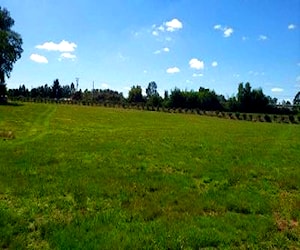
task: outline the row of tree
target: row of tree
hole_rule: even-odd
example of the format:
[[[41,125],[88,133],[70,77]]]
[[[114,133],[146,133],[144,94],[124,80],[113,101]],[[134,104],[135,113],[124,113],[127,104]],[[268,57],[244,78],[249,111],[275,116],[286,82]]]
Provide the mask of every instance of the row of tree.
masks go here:
[[[134,105],[145,105],[155,107],[194,109],[228,111],[265,113],[268,112],[288,112],[289,109],[284,110],[277,107],[277,100],[268,96],[265,96],[262,89],[252,89],[249,83],[244,84],[240,83],[238,87],[238,91],[237,95],[227,99],[222,95],[218,95],[212,90],[200,87],[198,91],[183,91],[176,88],[169,94],[166,90],[163,97],[160,96],[157,90],[157,84],[153,81],[149,83],[146,92],[146,96],[143,95],[141,86],[132,86],[128,94],[128,99],[124,98],[123,94],[109,89],[103,90],[96,89],[91,91],[86,89],[84,92],[77,90],[73,84],[61,86],[58,79],[54,81],[52,86],[45,85],[29,90],[23,85],[16,89],[10,89],[7,91],[5,83],[5,77],[9,78],[14,63],[20,58],[23,51],[22,46],[22,39],[20,35],[11,29],[14,24],[14,20],[10,16],[8,10],[0,6],[0,103],[7,103],[7,93],[10,99],[20,98],[45,100],[49,99],[58,101],[59,100],[77,101],[84,103],[98,102],[99,103],[117,103],[121,104],[128,103]],[[299,107],[300,103],[300,92],[298,92],[294,100],[294,105]]]
[[[287,113],[291,112],[291,104],[287,102],[287,106],[277,105],[277,99],[265,95],[261,89],[252,89],[250,83],[242,84],[241,82],[238,86],[238,90],[237,95],[227,99],[222,95],[218,95],[214,91],[207,88],[200,87],[198,91],[193,91],[181,90],[175,87],[171,92],[165,91],[164,98],[160,96],[157,90],[157,84],[153,81],[149,83],[146,91],[146,95],[143,95],[142,87],[138,85],[131,87],[128,94],[128,98],[124,98],[123,93],[108,89],[76,90],[74,83],[61,86],[58,79],[55,79],[52,86],[46,84],[30,90],[25,87],[25,85],[21,85],[18,89],[9,89],[7,93],[10,99],[34,99],[39,100],[46,99],[82,102],[85,103],[103,103],[122,104],[127,103],[132,105],[149,106],[155,108],[159,107],[170,108],[212,110],[257,113]],[[294,103],[294,111],[300,104],[300,92],[295,96]]]

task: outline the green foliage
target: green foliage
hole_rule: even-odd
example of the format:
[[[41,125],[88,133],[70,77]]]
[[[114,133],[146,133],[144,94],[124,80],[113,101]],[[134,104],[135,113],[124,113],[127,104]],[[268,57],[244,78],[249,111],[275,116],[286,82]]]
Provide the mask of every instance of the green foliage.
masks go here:
[[[262,113],[268,110],[269,98],[264,95],[262,89],[255,89],[251,90],[251,88],[250,83],[247,82],[244,87],[243,83],[239,83],[238,90],[237,99],[232,99],[232,103],[231,105],[233,109],[233,107],[237,110],[243,112],[260,112]]]
[[[163,100],[162,99],[159,95],[157,91],[157,84],[153,81],[149,83],[147,89],[146,88],[147,100],[147,105],[149,105],[153,107],[158,107],[162,106],[162,105]]]
[[[295,96],[293,102],[294,105],[299,106],[300,106],[300,90]]]
[[[0,247],[6,249],[32,248],[45,249],[156,249],[191,249],[208,248],[231,249],[299,249],[299,221],[300,177],[299,166],[300,134],[298,125],[289,124],[240,122],[205,116],[172,114],[160,112],[144,112],[126,109],[109,109],[98,107],[26,103],[22,106],[0,106],[0,127],[12,132],[14,136],[11,140],[0,140]]]
[[[140,103],[145,102],[145,100],[142,94],[142,90],[141,86],[137,85],[138,86],[132,86],[132,87],[129,92],[128,95],[128,102],[131,103]]]
[[[157,93],[157,84],[153,81],[149,83],[146,90],[147,96],[143,97],[141,85],[131,87],[127,100],[124,98],[122,93],[108,89],[103,90],[95,89],[91,90],[86,89],[83,93],[82,90],[76,91],[73,83],[70,85],[60,86],[57,78],[54,82],[52,88],[47,85],[34,88],[30,91],[23,85],[16,89],[9,89],[9,97],[15,100],[16,98],[34,101],[68,101],[66,102],[74,101],[86,105],[98,103],[107,106],[121,105],[125,107],[125,102],[130,105],[128,106],[150,110],[160,110],[161,107],[175,110],[179,108],[184,109],[186,113],[195,112],[192,110],[213,111],[241,112],[252,113],[260,113],[297,114],[299,109],[297,106],[291,107],[290,102],[283,102],[281,106],[277,107],[277,99],[264,95],[261,89],[251,89],[250,83],[246,83],[245,88],[243,83],[239,84],[237,96],[230,97],[227,101],[223,95],[217,95],[214,91],[201,87],[199,88],[198,92],[192,91],[182,91],[176,87],[170,94],[166,90],[163,98]],[[240,119],[240,117],[235,118]]]
[[[22,39],[20,35],[11,29],[14,24],[14,20],[12,19],[8,10],[0,6],[0,84],[4,84],[5,80],[5,76],[10,77],[10,74],[13,68],[13,64],[20,58],[23,51],[22,47]],[[0,95],[1,97],[1,92]]]
[[[203,110],[219,110],[223,109],[221,104],[220,103],[220,98],[216,95],[214,91],[200,87],[199,91],[198,92],[190,91],[182,91],[177,88],[174,89],[171,93],[169,100],[169,106],[173,108],[180,108],[195,109],[199,108]]]

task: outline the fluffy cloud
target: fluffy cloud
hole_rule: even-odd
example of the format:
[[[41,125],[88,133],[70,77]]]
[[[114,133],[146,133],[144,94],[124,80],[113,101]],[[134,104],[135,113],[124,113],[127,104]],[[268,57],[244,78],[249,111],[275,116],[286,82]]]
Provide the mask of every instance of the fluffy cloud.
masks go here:
[[[173,32],[183,28],[183,25],[181,21],[176,18],[175,18],[170,21],[168,21],[159,26],[153,25],[152,28],[152,35],[157,36],[161,33],[166,32]]]
[[[216,25],[214,25],[214,29],[217,30],[221,31],[223,34],[223,36],[227,38],[231,36],[234,31],[233,28],[229,27],[223,27],[222,25],[218,24]]]
[[[48,63],[48,62],[47,58],[41,55],[37,54],[31,54],[30,59],[35,62],[40,63]]]
[[[260,35],[258,40],[264,41],[268,39],[269,38],[265,35]]]
[[[72,59],[72,60],[76,59],[76,55],[72,54],[68,52],[65,52],[61,54],[60,58],[65,59]]]
[[[174,32],[176,30],[181,29],[183,28],[182,21],[181,23],[178,19],[174,18],[176,19],[172,19],[172,20],[165,23],[166,29],[167,31]]]
[[[77,47],[78,46],[74,43],[63,40],[59,43],[49,42],[45,42],[45,43],[41,45],[37,45],[36,48],[41,49],[47,50],[50,51],[69,52],[73,52]]]
[[[159,35],[158,31],[154,30],[153,32],[152,30],[152,35],[154,36],[158,36]]]
[[[196,77],[202,77],[204,75],[201,73],[199,74],[195,73],[191,76]]]
[[[159,54],[163,52],[167,53],[171,50],[167,47],[164,48],[160,50],[157,50],[153,53],[155,54]]]
[[[272,88],[271,91],[274,92],[278,92],[276,93],[280,92],[283,92],[284,90],[285,89],[274,87],[276,88]]]
[[[211,67],[217,67],[218,66],[218,62],[214,61],[213,61],[211,65],[213,66]]]
[[[177,67],[171,67],[173,68],[169,68],[165,71],[170,74],[179,73],[180,71],[181,70]]]
[[[190,67],[194,69],[201,70],[199,69],[204,69],[204,62],[199,60],[195,58],[194,58],[190,60],[189,63]]]
[[[223,29],[222,28],[222,26],[218,24],[214,26],[214,29],[219,30]]]
[[[296,25],[294,24],[289,24],[288,27],[289,30],[292,30],[296,28]]]
[[[234,31],[232,28],[225,28],[224,31],[223,35],[224,33],[224,37],[230,37]]]

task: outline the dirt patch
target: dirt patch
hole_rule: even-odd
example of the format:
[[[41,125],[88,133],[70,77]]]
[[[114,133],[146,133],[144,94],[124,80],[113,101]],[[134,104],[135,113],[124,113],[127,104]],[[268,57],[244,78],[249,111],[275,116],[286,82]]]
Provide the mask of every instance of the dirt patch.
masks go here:
[[[280,232],[281,231],[292,230],[298,228],[299,224],[299,222],[294,219],[289,220],[287,219],[282,218],[279,214],[275,214],[275,217],[277,228]]]
[[[15,137],[14,132],[12,131],[1,131],[0,129],[0,138],[5,139],[3,140],[10,139],[14,139]]]

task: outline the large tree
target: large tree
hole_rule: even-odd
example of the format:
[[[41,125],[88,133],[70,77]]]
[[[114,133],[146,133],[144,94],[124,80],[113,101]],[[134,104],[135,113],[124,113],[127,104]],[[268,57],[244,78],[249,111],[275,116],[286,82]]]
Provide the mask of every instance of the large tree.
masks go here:
[[[139,103],[144,102],[144,99],[142,94],[142,90],[141,86],[137,85],[138,86],[132,86],[128,94],[128,102],[131,103]]]
[[[158,92],[157,91],[157,85],[155,81],[151,81],[148,85],[147,90],[146,88],[147,99],[147,103],[152,106],[156,107],[160,106],[162,102],[162,98],[160,97]]]
[[[14,24],[14,20],[12,19],[8,10],[0,6],[0,86],[1,84],[0,90],[6,92],[5,81],[5,76],[9,78],[11,72],[13,68],[13,64],[20,58],[23,51],[22,46],[22,39],[20,35],[11,29]],[[0,96],[6,94],[4,93],[0,93]]]
[[[300,105],[300,90],[296,95],[293,101],[293,103],[296,107],[296,105]]]

